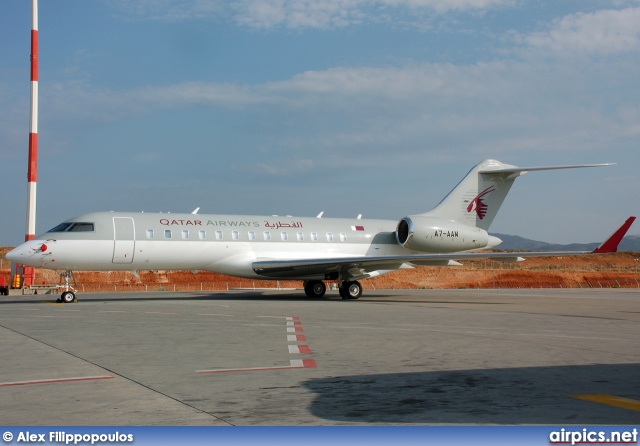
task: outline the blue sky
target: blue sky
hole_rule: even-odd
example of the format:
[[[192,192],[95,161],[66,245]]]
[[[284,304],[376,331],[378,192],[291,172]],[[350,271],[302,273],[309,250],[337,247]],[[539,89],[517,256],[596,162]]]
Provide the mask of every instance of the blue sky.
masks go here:
[[[616,167],[532,173],[518,179],[490,230],[557,243],[598,241],[611,233],[628,216],[640,213],[640,0],[323,0],[211,0],[39,0],[40,94],[37,232],[41,233],[70,217],[96,210],[187,212],[201,206],[201,213],[315,215],[398,219],[430,209],[476,164],[487,157],[520,166],[614,162]],[[29,122],[30,1],[0,1],[0,152],[2,202],[0,245],[15,245],[24,239],[26,220],[26,180]]]

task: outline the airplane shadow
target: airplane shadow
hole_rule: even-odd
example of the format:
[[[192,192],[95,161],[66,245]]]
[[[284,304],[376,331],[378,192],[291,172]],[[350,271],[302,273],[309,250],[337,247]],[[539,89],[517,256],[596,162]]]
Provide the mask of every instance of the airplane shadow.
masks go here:
[[[79,304],[85,300],[89,302],[159,302],[178,301],[182,302],[195,301],[307,301],[343,301],[337,292],[329,292],[321,298],[308,298],[302,290],[282,292],[275,290],[243,290],[237,291],[203,292],[172,292],[98,293],[78,293]],[[59,295],[43,294],[39,295],[24,295],[12,300],[0,300],[0,305],[38,303],[55,303]],[[391,295],[378,295],[382,297],[391,297]],[[354,302],[354,300],[347,300],[344,302]]]
[[[426,424],[638,424],[640,413],[632,410],[571,398],[570,395],[607,394],[640,400],[640,364],[596,364],[591,365],[426,372],[344,376],[308,380],[302,384],[317,395],[309,407],[312,414],[323,419],[342,422],[365,423]]]

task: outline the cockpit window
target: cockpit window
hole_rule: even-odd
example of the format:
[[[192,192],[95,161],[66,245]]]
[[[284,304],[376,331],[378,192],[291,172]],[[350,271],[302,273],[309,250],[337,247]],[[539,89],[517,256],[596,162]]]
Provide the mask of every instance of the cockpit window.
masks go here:
[[[84,222],[66,222],[60,224],[47,232],[94,232],[94,223]]]
[[[49,231],[47,232],[64,232],[74,223],[70,223],[66,222],[58,225]]]
[[[94,223],[78,222],[74,223],[73,223],[71,227],[66,231],[68,232],[90,232],[94,231]]]

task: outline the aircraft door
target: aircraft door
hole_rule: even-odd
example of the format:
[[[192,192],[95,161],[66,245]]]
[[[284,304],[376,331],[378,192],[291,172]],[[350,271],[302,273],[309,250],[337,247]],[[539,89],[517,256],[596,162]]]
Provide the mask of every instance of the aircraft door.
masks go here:
[[[113,217],[114,231],[114,249],[112,263],[132,263],[134,255],[135,243],[135,239],[134,222],[133,218],[127,217]]]

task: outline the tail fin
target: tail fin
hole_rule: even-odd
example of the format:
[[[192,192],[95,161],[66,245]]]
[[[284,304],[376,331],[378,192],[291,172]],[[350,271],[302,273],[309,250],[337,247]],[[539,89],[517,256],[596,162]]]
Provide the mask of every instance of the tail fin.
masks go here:
[[[483,229],[488,230],[513,183],[517,177],[531,171],[607,166],[612,164],[600,164],[522,168],[502,163],[496,160],[488,159],[473,167],[463,179],[434,209],[421,215],[432,216],[456,221]]]
[[[608,253],[617,252],[618,246],[624,237],[630,227],[633,223],[637,217],[631,216],[625,222],[622,226],[615,231],[612,235],[593,251],[593,253]]]

